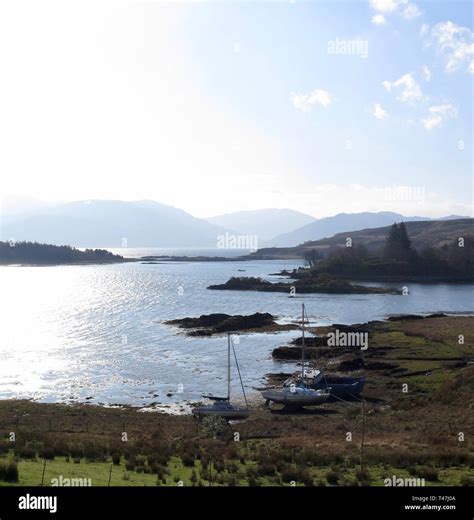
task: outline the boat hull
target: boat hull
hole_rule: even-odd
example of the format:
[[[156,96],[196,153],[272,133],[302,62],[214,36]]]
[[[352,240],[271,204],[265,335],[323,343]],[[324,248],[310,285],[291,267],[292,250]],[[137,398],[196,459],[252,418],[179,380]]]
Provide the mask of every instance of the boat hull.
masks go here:
[[[267,400],[278,404],[282,404],[288,406],[306,406],[322,404],[328,400],[329,394],[325,393],[317,394],[301,394],[294,392],[288,392],[277,390],[270,390],[262,392],[262,396]]]
[[[326,377],[326,379],[318,382],[317,384],[310,387],[317,389],[321,389],[329,387],[331,395],[339,397],[340,396],[355,396],[360,394],[363,390],[365,382],[365,378],[363,377],[358,378],[330,377]]]

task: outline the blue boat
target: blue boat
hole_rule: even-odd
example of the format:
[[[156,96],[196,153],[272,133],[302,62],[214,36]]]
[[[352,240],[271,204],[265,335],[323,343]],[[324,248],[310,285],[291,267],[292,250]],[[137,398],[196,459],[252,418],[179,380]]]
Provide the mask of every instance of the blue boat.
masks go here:
[[[362,393],[365,382],[365,377],[363,376],[350,377],[346,376],[328,375],[319,370],[305,370],[304,375],[304,383],[310,388],[317,390],[329,389],[330,395],[337,397],[347,397],[356,396]],[[284,386],[288,386],[297,383],[297,379],[301,381],[301,375],[291,378],[284,382]]]
[[[323,377],[318,381],[311,385],[312,388],[324,388],[328,387],[331,395],[338,397],[350,397],[359,395],[363,390],[365,382],[365,376],[352,377],[331,375],[323,375]]]

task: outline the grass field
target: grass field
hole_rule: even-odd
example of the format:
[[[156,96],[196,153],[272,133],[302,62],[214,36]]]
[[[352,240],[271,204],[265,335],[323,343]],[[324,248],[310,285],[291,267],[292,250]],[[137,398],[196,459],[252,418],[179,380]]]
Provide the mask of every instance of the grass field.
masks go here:
[[[83,458],[78,464],[64,457],[59,457],[54,460],[47,460],[45,465],[43,458],[32,461],[19,461],[18,466],[20,477],[19,482],[12,484],[0,481],[0,485],[35,486],[50,486],[54,484],[54,479],[62,479],[63,485],[71,485],[63,479],[83,479],[72,484],[86,486],[171,486],[228,485],[232,476],[236,476],[236,485],[249,486],[249,479],[247,474],[250,468],[255,468],[259,465],[254,461],[247,461],[243,464],[238,460],[230,461],[234,466],[232,472],[228,470],[212,473],[208,479],[200,477],[202,466],[198,460],[193,467],[184,466],[180,458],[173,457],[167,465],[169,473],[164,480],[158,479],[157,475],[143,472],[128,471],[123,460],[119,465],[114,465],[112,461],[102,462],[89,462]],[[358,467],[349,467],[343,464],[328,466],[309,466],[308,470],[314,485],[358,485]],[[474,476],[474,472],[467,465],[439,470],[436,480],[425,480],[425,486],[461,486],[463,478]],[[415,475],[406,469],[381,464],[368,466],[370,477],[370,485],[380,486],[384,484],[384,479],[393,477],[412,479]],[[264,486],[285,485],[305,485],[297,480],[283,481],[281,472],[277,472],[273,475],[259,477],[252,481],[252,485]],[[339,474],[338,484],[334,483],[327,475]],[[191,479],[194,472],[196,480]],[[419,470],[422,466],[413,468]]]

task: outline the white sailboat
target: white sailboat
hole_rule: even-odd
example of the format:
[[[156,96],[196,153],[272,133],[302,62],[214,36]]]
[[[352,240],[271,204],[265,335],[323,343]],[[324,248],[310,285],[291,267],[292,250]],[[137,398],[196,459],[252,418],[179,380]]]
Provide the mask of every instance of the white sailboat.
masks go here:
[[[297,408],[307,405],[316,405],[324,403],[329,398],[330,394],[329,389],[315,389],[311,388],[306,384],[305,379],[307,372],[305,369],[305,306],[303,302],[302,307],[302,345],[301,378],[294,383],[279,389],[271,389],[263,391],[262,395],[266,400],[267,403],[272,402],[290,407]]]
[[[228,388],[227,397],[221,397],[206,395],[202,395],[207,399],[214,401],[213,404],[209,405],[198,406],[193,409],[193,414],[198,417],[215,416],[219,416],[227,420],[234,419],[234,420],[247,418],[249,414],[248,408],[231,403],[231,368],[230,364],[231,360],[231,345],[232,348],[240,380],[246,405],[247,405],[247,401],[240,373],[240,371],[234,347],[232,343],[230,332],[228,335],[227,385]]]

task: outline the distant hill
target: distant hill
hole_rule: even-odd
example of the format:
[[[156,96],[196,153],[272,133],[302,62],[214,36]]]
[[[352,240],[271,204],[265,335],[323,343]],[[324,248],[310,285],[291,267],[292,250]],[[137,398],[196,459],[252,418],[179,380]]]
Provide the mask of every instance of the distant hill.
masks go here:
[[[271,208],[252,211],[241,211],[212,217],[207,219],[210,223],[230,229],[240,234],[249,235],[257,235],[259,241],[263,242],[283,233],[287,233],[315,221],[315,217],[290,209],[275,209]]]
[[[474,219],[470,218],[453,220],[425,221],[405,222],[408,234],[414,248],[419,250],[429,247],[437,248],[450,243],[460,237],[469,237],[474,238]],[[337,234],[333,237],[305,244],[307,247],[322,246],[344,246],[347,237],[351,236],[352,242],[366,246],[369,250],[381,247],[385,242],[390,226],[378,228],[366,229],[353,232]]]
[[[271,245],[278,247],[290,247],[298,245],[308,241],[313,241],[332,236],[338,233],[345,232],[349,232],[369,228],[377,228],[381,226],[387,226],[396,222],[421,221],[430,221],[430,218],[417,216],[407,217],[398,213],[390,212],[365,212],[351,214],[345,213],[341,213],[331,217],[323,218],[287,233],[280,234],[270,241]],[[440,220],[449,220],[457,217],[451,216]]]
[[[369,228],[353,231],[351,230],[336,234],[332,237],[314,241],[309,241],[296,247],[276,248],[263,248],[249,256],[257,258],[303,258],[305,253],[309,249],[327,250],[334,247],[345,247],[347,237],[351,237],[353,244],[365,245],[369,250],[381,247],[385,242],[390,226],[374,228]],[[407,232],[414,248],[420,250],[429,247],[439,248],[454,241],[460,237],[469,237],[474,239],[474,219],[470,218],[440,220],[405,222]]]
[[[129,202],[109,200],[94,200],[68,203],[33,212],[26,216],[17,216],[2,219],[0,230],[0,240],[33,241],[51,244],[81,247],[159,247],[216,247],[217,239],[225,230],[204,220],[198,219],[179,209],[152,201],[143,201]]]
[[[0,264],[4,265],[13,264],[44,265],[82,264],[95,263],[111,263],[124,262],[125,260],[122,256],[113,254],[109,251],[98,249],[87,249],[84,251],[73,248],[69,246],[58,246],[47,244],[43,244],[28,242],[9,243],[0,241]]]

